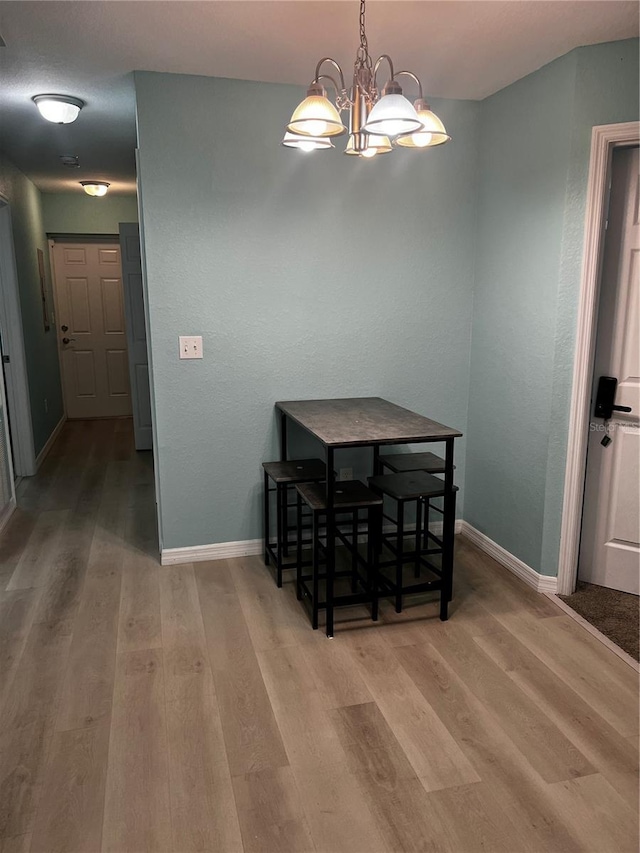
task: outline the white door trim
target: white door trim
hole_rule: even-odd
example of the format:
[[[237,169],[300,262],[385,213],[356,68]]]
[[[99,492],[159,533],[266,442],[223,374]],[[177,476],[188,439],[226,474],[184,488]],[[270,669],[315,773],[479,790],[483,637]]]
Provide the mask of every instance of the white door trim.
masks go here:
[[[35,451],[32,424],[22,322],[12,228],[10,203],[0,195],[0,313],[5,322],[2,330],[7,346],[10,359],[10,378],[6,390],[12,427],[13,462],[16,474],[20,476],[30,476],[36,473]]]
[[[592,129],[591,150],[587,194],[583,255],[575,351],[562,517],[557,590],[558,595],[570,595],[575,589],[577,571],[586,464],[590,402],[594,359],[605,220],[608,204],[612,150],[616,147],[640,143],[640,121],[618,124],[597,126]]]

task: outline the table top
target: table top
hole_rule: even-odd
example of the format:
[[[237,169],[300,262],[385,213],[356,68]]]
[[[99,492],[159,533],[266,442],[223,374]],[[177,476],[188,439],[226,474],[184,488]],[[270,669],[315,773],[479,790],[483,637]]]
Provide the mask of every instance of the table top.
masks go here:
[[[435,441],[463,436],[461,432],[446,426],[378,397],[290,401],[277,402],[275,406],[327,446],[360,446]]]

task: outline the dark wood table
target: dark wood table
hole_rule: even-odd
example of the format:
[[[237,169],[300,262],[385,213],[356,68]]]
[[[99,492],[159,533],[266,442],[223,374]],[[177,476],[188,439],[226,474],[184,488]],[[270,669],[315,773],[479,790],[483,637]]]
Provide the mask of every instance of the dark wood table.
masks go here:
[[[444,577],[452,578],[455,519],[455,503],[453,487],[454,457],[454,440],[462,436],[461,432],[377,397],[291,401],[276,402],[276,407],[280,412],[280,428],[281,460],[287,460],[287,421],[292,420],[318,440],[325,448],[327,472],[334,472],[334,454],[336,450],[355,447],[373,447],[373,474],[380,474],[379,452],[381,446],[414,443],[445,442],[445,495],[444,499],[442,568]],[[327,590],[332,590],[333,559],[335,538],[335,524],[333,514],[333,477],[328,475],[326,485],[327,519]],[[332,596],[328,593],[326,612],[327,636],[333,636],[334,613]]]

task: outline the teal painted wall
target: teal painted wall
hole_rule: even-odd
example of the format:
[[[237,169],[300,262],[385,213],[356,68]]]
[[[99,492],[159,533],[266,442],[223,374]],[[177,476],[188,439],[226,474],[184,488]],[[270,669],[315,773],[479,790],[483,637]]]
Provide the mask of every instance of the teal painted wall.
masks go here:
[[[72,193],[42,193],[42,205],[45,233],[117,234],[119,222],[138,222],[137,198],[135,195],[126,196],[108,195],[102,198],[91,198],[82,191]]]
[[[51,287],[48,248],[42,216],[41,194],[34,184],[0,153],[0,193],[9,203],[11,210],[15,255],[19,287],[35,451],[36,456],[43,447],[63,414],[63,406],[56,336],[53,326],[45,333],[43,323],[43,314],[36,252],[39,247],[44,252],[50,310],[53,311],[53,296]],[[44,410],[46,398],[48,411]]]
[[[557,573],[571,387],[591,133],[592,125],[638,120],[638,40],[580,48],[482,102],[479,164],[478,229],[472,342],[464,519],[535,569],[551,576]]]
[[[337,150],[310,157],[273,145],[301,93],[295,87],[136,72],[142,224],[145,237],[156,438],[163,546],[168,548],[259,537],[260,460],[277,456],[273,401],[288,398],[378,394],[463,429],[467,439],[458,448],[459,509],[466,520],[538,571],[556,574],[591,126],[638,119],[638,41],[632,40],[577,49],[480,103],[443,101],[437,105],[455,142],[440,151],[398,154],[370,162],[352,162]],[[180,363],[176,356],[178,334],[204,334],[204,361]],[[369,459],[362,453],[336,464],[354,466],[356,476],[366,474]],[[297,436],[301,452],[315,451]]]
[[[146,258],[150,341],[155,402],[156,455],[161,499],[162,545],[167,548],[260,537],[261,461],[278,457],[273,404],[277,399],[379,395],[466,431],[473,276],[479,103],[442,101],[434,106],[457,142],[440,150],[414,153],[403,151],[368,162],[345,157],[339,149],[311,157],[278,146],[283,128],[302,93],[297,87],[142,72],[135,75],[138,118],[141,210]],[[192,362],[178,360],[177,339],[180,334],[204,335],[204,360]],[[464,442],[458,448],[458,482],[464,487]],[[367,460],[361,453],[354,458],[355,473],[366,474]]]

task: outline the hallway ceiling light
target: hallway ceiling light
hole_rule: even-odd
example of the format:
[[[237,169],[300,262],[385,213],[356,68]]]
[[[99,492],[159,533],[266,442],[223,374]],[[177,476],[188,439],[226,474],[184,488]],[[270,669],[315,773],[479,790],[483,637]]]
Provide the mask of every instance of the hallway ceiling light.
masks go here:
[[[32,97],[41,115],[48,121],[59,124],[67,124],[75,121],[85,102],[78,98],[54,94],[43,94]]]
[[[82,181],[79,183],[83,186],[85,193],[93,197],[101,197],[106,195],[110,184],[104,181]]]
[[[365,25],[365,0],[360,0],[360,42],[353,68],[353,80],[351,89],[346,89],[342,67],[331,57],[323,57],[317,64],[314,78],[304,99],[295,110],[287,127],[283,145],[311,150],[333,146],[319,143],[347,133],[347,128],[340,116],[340,112],[349,112],[349,137],[345,153],[367,158],[393,150],[392,143],[410,149],[428,148],[447,142],[451,139],[440,120],[425,102],[420,81],[416,75],[408,71],[395,72],[391,58],[383,53],[374,64],[369,54]],[[418,87],[418,98],[414,107],[404,95],[397,79],[402,75],[410,77]],[[390,76],[380,93],[377,85],[377,73],[383,61],[389,65]],[[335,104],[329,100],[322,81],[328,81],[335,91]],[[339,82],[330,74],[320,72],[325,64],[332,65],[339,77]],[[314,141],[311,147],[302,145],[305,139]]]

